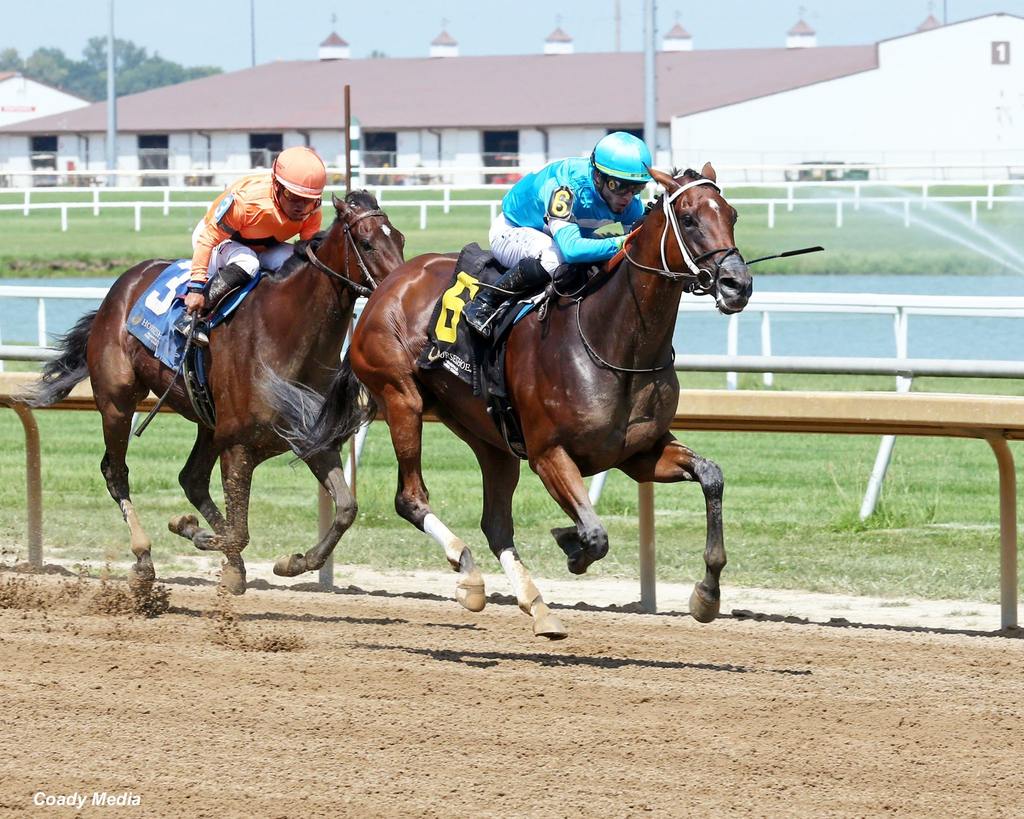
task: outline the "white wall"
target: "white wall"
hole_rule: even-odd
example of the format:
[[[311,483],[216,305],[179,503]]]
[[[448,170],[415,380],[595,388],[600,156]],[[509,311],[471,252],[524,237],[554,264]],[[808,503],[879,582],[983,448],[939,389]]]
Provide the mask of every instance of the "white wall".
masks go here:
[[[84,100],[51,87],[20,76],[17,76],[0,81],[0,128],[14,123],[80,108],[90,104]]]
[[[874,162],[900,164],[1012,163],[1024,165],[1024,20],[1007,16],[991,16],[880,43],[878,69],[674,120],[670,140],[677,165],[709,160],[722,164],[749,164],[815,161]],[[1010,41],[1011,65],[992,65],[991,52],[993,41]],[[964,173],[977,176],[977,170]]]

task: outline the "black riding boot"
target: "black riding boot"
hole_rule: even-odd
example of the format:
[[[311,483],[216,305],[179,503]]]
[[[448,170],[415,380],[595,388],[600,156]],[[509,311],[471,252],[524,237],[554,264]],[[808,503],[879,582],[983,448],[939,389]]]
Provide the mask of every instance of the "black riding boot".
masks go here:
[[[462,315],[471,328],[484,337],[490,337],[492,330],[491,321],[497,309],[510,297],[537,290],[546,285],[551,279],[551,275],[543,268],[538,258],[525,258],[511,268],[494,283],[493,287],[481,286],[476,295],[463,309]]]
[[[209,318],[224,297],[249,281],[250,277],[239,265],[232,263],[211,277],[206,285],[205,304],[201,316],[184,312],[175,324],[175,329],[187,336],[194,319],[193,344],[205,347],[209,342]]]

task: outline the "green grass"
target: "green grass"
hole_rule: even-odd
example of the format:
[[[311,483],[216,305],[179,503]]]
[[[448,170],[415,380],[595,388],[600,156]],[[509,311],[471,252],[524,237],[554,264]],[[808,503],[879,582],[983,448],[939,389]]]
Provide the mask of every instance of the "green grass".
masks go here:
[[[690,447],[721,464],[726,477],[725,530],[729,559],[725,583],[887,596],[914,596],[995,601],[998,584],[998,478],[993,456],[983,441],[902,437],[898,442],[877,515],[864,524],[856,516],[879,441],[874,437],[735,433],[680,434]],[[96,563],[129,557],[126,529],[97,469],[103,451],[98,414],[52,411],[36,414],[42,435],[46,554]],[[394,513],[395,461],[384,424],[374,424],[365,449],[358,480],[360,518],[338,547],[337,560],[387,569],[445,568],[440,548]],[[133,498],[153,541],[158,566],[182,566],[194,549],[165,530],[168,517],[191,510],[175,479],[192,441],[194,427],[176,416],[161,415],[142,439],[133,441],[129,453]],[[303,465],[284,455],[261,466],[255,475],[248,556],[269,559],[313,545],[316,535],[315,481]],[[468,448],[439,425],[427,424],[423,460],[434,512],[469,542],[485,567],[497,570],[478,528],[481,505],[480,475]],[[693,581],[703,574],[704,510],[700,490],[694,483],[657,487],[658,576],[663,580]],[[515,501],[517,536],[525,561],[542,576],[567,577],[563,558],[547,531],[568,521],[526,466]],[[611,473],[598,509],[613,542],[609,556],[591,569],[594,575],[637,577],[636,487],[624,474]],[[12,412],[0,413],[0,462],[7,480],[0,486],[0,542],[25,554],[24,457],[22,427]],[[1023,393],[1024,384],[1013,382],[971,382],[970,389]],[[823,377],[779,377],[783,388],[821,387]],[[926,389],[965,388],[964,381],[932,379],[919,385]],[[690,386],[721,386],[717,376],[686,376]],[[848,380],[847,388],[883,387],[877,379]]]
[[[950,212],[969,217],[967,205],[950,205],[921,211],[917,204],[912,209],[912,226],[903,228],[901,205],[891,214],[866,206],[859,211],[845,207],[843,228],[835,228],[835,210],[829,206],[797,205],[791,213],[784,207],[776,208],[776,228],[769,229],[764,205],[743,205],[735,239],[748,258],[814,244],[823,244],[828,252],[766,263],[758,268],[757,275],[799,274],[984,274],[1013,272],[1009,265],[988,258],[949,237],[956,236],[993,251],[994,245],[967,226],[957,224]],[[94,217],[90,208],[68,211],[69,230],[61,233],[59,211],[33,211],[26,218],[21,211],[0,211],[0,277],[91,275],[116,272],[143,258],[188,256],[191,252],[190,234],[202,211],[202,206],[186,210],[173,210],[165,217],[159,209],[142,210],[142,232],[135,232],[133,209],[107,210]],[[438,191],[386,191],[384,204],[393,223],[407,236],[407,258],[429,251],[453,252],[471,240],[486,244],[490,216],[486,208],[453,208],[447,216],[439,206],[428,209],[428,231],[419,230],[419,208],[388,207],[388,202],[412,199],[441,199]],[[1019,247],[1018,230],[1024,211],[1024,204],[999,204],[992,210],[979,208],[979,227],[1012,247]],[[501,191],[473,190],[458,192],[453,198],[499,199]],[[736,188],[727,192],[730,196],[766,195],[762,190]],[[38,194],[66,199],[79,194]],[[926,228],[926,221],[945,235]],[[1007,253],[996,250],[996,255],[1006,259]],[[175,197],[194,198],[194,193]]]

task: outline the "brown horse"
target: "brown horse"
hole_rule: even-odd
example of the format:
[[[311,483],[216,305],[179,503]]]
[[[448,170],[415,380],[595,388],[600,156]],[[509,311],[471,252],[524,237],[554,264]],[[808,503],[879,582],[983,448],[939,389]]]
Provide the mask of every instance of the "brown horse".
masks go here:
[[[301,243],[278,273],[265,276],[226,323],[211,334],[208,381],[217,410],[215,429],[200,424],[180,379],[170,391],[166,405],[198,425],[196,440],[178,479],[187,497],[214,530],[201,529],[194,515],[176,516],[168,526],[202,550],[221,550],[226,558],[220,582],[237,595],[245,591],[245,568],[241,554],[248,542],[248,509],[252,472],[258,464],[289,449],[277,427],[301,428],[300,417],[281,418],[264,398],[267,382],[277,377],[324,389],[337,368],[356,297],[402,263],[404,239],[368,192],[354,191],[343,200],[332,197],[336,216],[331,226],[310,243]],[[48,364],[27,401],[39,407],[64,399],[76,383],[90,376],[97,407],[101,411],[105,448],[100,470],[128,525],[135,561],[129,578],[136,590],[147,588],[155,578],[150,542],[130,498],[126,454],[135,408],[150,391],[162,395],[175,375],[125,329],[129,310],[170,262],[154,260],[138,264],[119,277],[97,310],[82,317],[61,343],[62,355]],[[355,517],[356,505],[344,479],[337,451],[319,453],[304,460],[333,498],[336,510],[330,531],[306,554],[282,558],[281,568],[290,575],[321,567]],[[226,516],[210,497],[210,476],[220,457]],[[301,414],[302,407],[285,409]]]
[[[621,264],[613,271],[610,265],[592,280],[583,297],[558,300],[543,319],[530,312],[510,333],[505,364],[508,392],[521,420],[529,464],[576,526],[552,530],[574,573],[582,573],[608,550],[608,538],[590,502],[582,476],[617,467],[638,482],[696,480],[702,487],[707,509],[706,574],[691,596],[691,613],[701,622],[713,620],[719,610],[719,576],[725,564],[721,510],[723,482],[720,468],[677,442],[668,431],[678,403],[679,383],[673,368],[672,337],[683,290],[712,295],[721,313],[741,311],[752,292],[751,277],[732,236],[737,213],[717,191],[714,169],[707,163],[700,174],[690,170],[678,178],[652,170],[653,178],[665,189],[633,235]],[[546,605],[515,550],[511,502],[521,468],[488,414],[484,401],[445,369],[420,370],[415,362],[426,343],[431,311],[453,276],[454,255],[426,254],[408,261],[382,284],[368,303],[355,329],[350,351],[352,373],[341,371],[331,393],[346,393],[339,382],[360,378],[388,423],[399,466],[397,513],[440,542],[452,567],[460,573],[456,597],[474,612],[485,606],[483,583],[468,547],[432,513],[421,471],[421,431],[424,412],[432,411],[473,449],[482,471],[484,499],[481,527],[511,582],[521,609],[533,618],[534,633],[555,639],[567,633]],[[328,451],[353,424],[354,401],[331,415],[330,397],[305,452]]]

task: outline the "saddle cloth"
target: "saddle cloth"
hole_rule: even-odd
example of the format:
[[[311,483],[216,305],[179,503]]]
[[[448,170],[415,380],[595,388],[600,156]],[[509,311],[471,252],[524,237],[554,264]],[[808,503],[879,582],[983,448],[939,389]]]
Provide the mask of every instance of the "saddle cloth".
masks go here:
[[[191,259],[180,259],[167,266],[148,289],[138,299],[129,313],[125,328],[134,336],[164,364],[175,371],[179,366],[186,342],[185,336],[174,329],[174,325],[184,310],[183,300],[190,277]],[[224,321],[237,307],[249,292],[256,286],[262,275],[261,270],[252,280],[223,299],[209,322],[211,329]]]
[[[529,300],[508,302],[493,321],[492,339],[483,339],[461,320],[462,309],[476,294],[481,283],[493,284],[506,270],[487,252],[473,242],[463,249],[456,263],[452,279],[435,306],[428,328],[428,340],[416,364],[421,369],[443,368],[472,387],[474,395],[486,397],[489,412],[511,448],[520,457],[526,457],[517,415],[509,402],[506,388],[504,362],[507,339],[512,326],[527,314],[544,296],[539,296]]]

